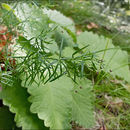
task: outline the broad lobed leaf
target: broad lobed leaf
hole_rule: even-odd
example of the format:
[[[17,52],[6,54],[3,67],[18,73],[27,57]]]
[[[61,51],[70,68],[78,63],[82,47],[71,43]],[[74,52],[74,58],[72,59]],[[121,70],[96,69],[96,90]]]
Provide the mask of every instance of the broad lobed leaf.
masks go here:
[[[0,129],[16,129],[16,126],[14,120],[14,115],[9,111],[8,107],[2,106],[4,107],[0,107]],[[18,129],[18,128],[17,127],[17,129]]]
[[[38,85],[34,83],[30,86],[28,86],[28,90],[31,95],[32,96],[28,99],[32,102],[31,108],[31,112],[36,113],[37,113],[39,118],[45,121],[45,126],[49,127],[52,129],[69,129],[71,128],[70,124],[71,118],[71,97],[72,83],[69,78],[63,76],[63,77],[45,85],[41,84]]]
[[[49,18],[49,19],[58,24],[62,26],[67,28],[67,29],[71,30],[71,32],[75,33],[75,31],[74,22],[70,19],[62,14],[56,10],[53,10],[44,8],[43,10],[44,14],[46,14]]]
[[[3,101],[3,104],[7,106],[9,106],[10,111],[13,113],[15,113],[15,118],[16,124],[18,127],[22,127],[22,129],[47,129],[44,126],[44,122],[38,119],[37,115],[31,113],[30,110],[30,104],[27,99],[28,99],[29,94],[27,92],[26,88],[21,87],[21,81],[19,80],[14,80],[13,86],[3,86],[2,92],[1,93]]]
[[[114,76],[118,76],[125,79],[126,81],[130,82],[130,72],[128,64],[128,56],[127,52],[123,51],[118,47],[116,47],[112,44],[112,40],[104,37],[102,36],[98,36],[98,35],[91,32],[86,32],[88,31],[81,33],[78,37],[78,41],[79,47],[83,47],[89,44],[89,47],[88,47],[91,52],[97,52],[99,53],[95,53],[95,55],[97,55],[99,60],[103,60],[104,68],[103,70],[106,72],[108,72],[113,71],[110,73]],[[99,52],[97,51],[101,51]]]
[[[92,92],[93,87],[91,81],[90,81],[86,79],[78,79],[77,82],[79,84],[74,84],[74,86],[72,94],[72,120],[76,121],[76,123],[77,123],[85,128],[90,128],[94,126],[94,122],[95,118],[94,120],[93,106],[92,101],[94,101],[94,96]]]
[[[65,76],[63,76],[58,79],[52,82],[48,83],[44,85],[42,82],[37,79],[35,80],[36,82],[31,84],[30,85],[28,81],[26,84],[27,89],[31,96],[30,95],[29,101],[32,103],[31,108],[31,112],[36,113],[37,113],[39,118],[45,121],[45,126],[49,127],[52,129],[70,129],[71,127],[69,122],[74,121],[80,125],[86,127],[84,128],[89,128],[93,126],[94,124],[94,117],[92,101],[93,101],[92,86],[92,82],[86,79],[77,79],[77,83],[75,83],[69,78]]]

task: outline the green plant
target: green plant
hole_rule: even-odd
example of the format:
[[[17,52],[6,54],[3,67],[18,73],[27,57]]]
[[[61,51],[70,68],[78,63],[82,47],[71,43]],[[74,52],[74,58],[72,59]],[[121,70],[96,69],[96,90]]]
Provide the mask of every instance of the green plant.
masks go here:
[[[96,79],[93,77],[97,71],[100,71],[100,75],[98,81],[102,79],[102,71],[106,78],[106,76],[110,67],[101,70],[102,63],[97,62],[101,60],[105,60],[104,64],[108,66],[107,62],[114,57],[116,52],[114,47],[111,42],[109,47],[106,45],[106,41],[104,37],[100,37],[91,33],[86,32],[78,37],[76,37],[74,24],[72,21],[55,10],[45,9],[37,7],[34,3],[27,3],[22,2],[18,3],[12,4],[10,6],[6,4],[2,4],[2,24],[7,26],[10,30],[8,31],[14,32],[14,28],[18,32],[16,43],[12,48],[13,50],[11,56],[6,55],[5,68],[6,71],[1,71],[1,78],[2,90],[0,93],[4,105],[8,106],[10,111],[15,114],[15,121],[17,126],[23,129],[48,129],[47,126],[51,129],[71,129],[71,123],[74,122],[79,125],[85,128],[89,128],[93,127],[95,123],[94,112],[94,99],[93,86],[95,82],[91,82]],[[117,61],[112,61],[115,67],[121,66],[124,59],[126,67],[123,69],[129,73],[128,66],[127,58],[124,57],[128,55],[124,52],[124,53],[118,48],[118,53],[122,56],[122,60]],[[9,58],[15,59],[16,63],[15,67],[13,69],[8,62]],[[116,74],[116,72],[112,75],[121,77],[128,81],[127,77],[118,74],[119,70]],[[94,49],[91,44],[98,44],[98,47],[101,41],[101,45],[100,48]],[[109,48],[110,50],[112,55],[108,56]],[[12,21],[8,21],[9,18]],[[13,19],[10,17],[13,16]],[[110,58],[108,61],[108,57]]]
[[[120,47],[116,47],[112,44],[112,40],[107,38],[101,37],[103,36],[98,36],[98,35],[91,32],[82,32],[78,37],[78,42],[80,47],[82,47],[88,44],[89,42],[90,46],[86,49],[88,49],[92,52],[96,54],[100,60],[101,64],[97,66],[98,70],[96,71],[101,71],[103,66],[103,70],[107,72],[111,73],[111,75],[116,76],[123,78],[128,82],[130,82],[129,64],[128,60],[128,56],[127,52],[121,50]]]
[[[37,129],[44,128],[44,123],[41,123],[43,119],[46,127],[50,127],[52,129],[67,129],[71,128],[71,121],[74,121],[79,124],[87,128],[92,126],[94,122],[92,99],[93,98],[91,81],[84,79],[79,76],[84,72],[80,72],[81,62],[92,59],[92,54],[89,53],[85,55],[81,54],[74,56],[82,50],[77,51],[73,49],[75,45],[74,42],[76,39],[73,22],[61,14],[56,11],[51,12],[55,14],[60,17],[64,21],[60,21],[53,18],[45,15],[52,10],[43,10],[34,5],[30,5],[25,3],[17,3],[17,6],[12,10],[7,4],[1,4],[5,10],[9,9],[9,13],[13,13],[12,15],[16,16],[16,21],[19,21],[17,31],[22,32],[22,36],[17,36],[19,37],[16,44],[13,49],[14,53],[10,57],[16,59],[16,68],[2,73],[1,81],[3,90],[2,88],[1,96],[4,104],[10,107],[10,111],[16,114],[15,116],[15,120],[18,127],[22,127],[24,129],[28,128],[29,129],[35,128]],[[63,49],[67,46],[72,50],[73,56],[67,57]],[[25,55],[18,55],[23,49]],[[91,94],[88,97],[86,93]],[[10,22],[8,26],[12,26]],[[37,100],[40,96],[41,100]],[[7,10],[2,12],[7,13]],[[82,84],[82,90],[80,87]],[[20,92],[17,96],[15,95]],[[7,55],[7,59],[9,58]],[[88,101],[85,103],[83,102]],[[37,118],[36,113],[38,116]]]

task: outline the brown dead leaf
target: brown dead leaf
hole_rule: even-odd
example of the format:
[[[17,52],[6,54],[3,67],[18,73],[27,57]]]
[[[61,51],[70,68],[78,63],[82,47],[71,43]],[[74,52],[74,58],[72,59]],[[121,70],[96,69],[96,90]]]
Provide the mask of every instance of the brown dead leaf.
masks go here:
[[[77,30],[76,34],[79,35],[80,35],[82,31],[81,30]]]
[[[114,98],[110,96],[105,95],[104,97],[107,99],[107,106],[109,106],[113,108],[117,108],[122,107],[123,103],[123,100],[119,98],[118,97]]]
[[[88,29],[93,29],[94,28],[98,29],[100,27],[98,25],[92,22],[86,26]]]

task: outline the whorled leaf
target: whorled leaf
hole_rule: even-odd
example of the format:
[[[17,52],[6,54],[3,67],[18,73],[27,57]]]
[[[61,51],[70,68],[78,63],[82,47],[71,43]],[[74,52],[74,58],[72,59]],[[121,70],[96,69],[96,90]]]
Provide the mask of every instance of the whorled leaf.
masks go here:
[[[103,62],[104,66],[103,70],[107,72],[109,72],[114,76],[118,76],[125,79],[126,81],[130,82],[130,72],[128,64],[128,56],[127,52],[123,51],[118,47],[116,47],[112,44],[112,40],[104,37],[103,36],[99,36],[96,34],[91,33],[93,32],[86,32],[88,31],[81,33],[78,37],[78,41],[79,47],[83,47],[89,44],[89,47],[88,47],[91,52],[95,52],[95,55],[97,55],[99,60]]]
[[[9,110],[13,113],[15,113],[15,120],[16,124],[18,127],[22,127],[22,129],[46,129],[46,127],[44,127],[44,122],[39,119],[38,119],[37,115],[31,113],[30,110],[30,103],[28,101],[29,94],[27,92],[26,88],[21,87],[21,81],[19,80],[16,81],[14,78],[13,82],[14,81],[12,86],[3,86],[3,88],[1,94],[3,96],[1,96],[3,100],[3,104],[9,107]]]

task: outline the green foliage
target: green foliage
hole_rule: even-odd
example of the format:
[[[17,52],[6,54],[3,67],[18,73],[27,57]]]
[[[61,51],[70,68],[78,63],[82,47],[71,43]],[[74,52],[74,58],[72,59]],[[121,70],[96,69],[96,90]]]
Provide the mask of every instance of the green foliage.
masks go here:
[[[35,79],[36,83],[30,84],[26,82],[26,86],[31,96],[29,99],[30,102],[32,102],[31,108],[31,112],[36,113],[37,113],[39,118],[45,121],[45,125],[50,128],[53,129],[70,129],[70,122],[73,121],[86,128],[90,128],[94,125],[93,106],[91,101],[93,100],[92,87],[92,82],[86,79],[78,79],[76,84],[72,80],[65,76],[62,76],[62,77],[52,82],[48,83],[44,85],[42,82],[38,82],[38,81],[39,80]]]
[[[60,48],[60,46],[63,41],[63,48],[67,46],[73,47],[72,46],[74,45],[73,38],[68,34],[66,30],[65,31],[62,27],[58,27],[54,32],[52,37],[54,38]]]
[[[14,120],[14,115],[9,111],[7,107],[3,106],[5,107],[0,107],[0,128],[3,129],[16,129],[15,123]],[[17,127],[17,129],[18,129],[18,128]]]
[[[86,105],[92,103],[92,99],[84,95],[83,101],[79,101],[82,103],[81,107],[86,110],[83,111],[85,116],[89,115],[90,119],[86,123],[86,120],[81,120],[82,110],[78,104],[73,104],[73,102],[80,102],[76,99],[80,98],[80,94],[75,95],[75,90],[72,91],[72,89],[77,87],[76,83],[72,80],[75,80],[75,75],[81,75],[76,72],[78,71],[80,72],[79,68],[80,68],[82,60],[85,60],[90,55],[85,55],[79,54],[82,58],[74,56],[72,59],[72,55],[75,51],[71,54],[71,58],[67,58],[65,53],[62,54],[64,47],[67,46],[71,49],[73,48],[74,30],[69,29],[68,23],[64,25],[59,23],[56,18],[50,19],[36,6],[30,5],[23,3],[18,4],[18,6],[14,9],[15,11],[14,13],[19,20],[20,31],[23,31],[23,36],[19,36],[17,43],[22,47],[17,51],[25,50],[26,55],[21,58],[22,62],[18,63],[16,69],[19,73],[18,72],[18,77],[22,74],[26,75],[22,79],[22,87],[20,86],[21,81],[15,82],[9,87],[6,86],[2,91],[3,98],[4,104],[10,106],[10,111],[16,114],[15,119],[17,126],[24,128],[39,128],[44,126],[42,121],[42,125],[41,120],[37,119],[39,118],[45,121],[45,126],[49,127],[52,129],[70,129],[71,127],[70,122],[74,120],[76,122],[80,125],[84,125],[84,127],[88,128],[94,124],[93,112],[92,105],[88,106]],[[48,45],[52,45],[56,44],[60,47],[56,49],[55,55],[50,51],[46,51],[47,45],[49,50],[52,50]],[[68,19],[59,13],[59,17],[64,21],[69,21],[72,25],[72,21]],[[79,108],[80,115],[74,115],[73,110]],[[84,90],[88,90],[89,94],[91,93],[91,89],[84,85],[83,84]],[[30,95],[29,101],[32,103],[30,104],[27,100],[28,96],[27,89]],[[14,57],[17,57],[17,61],[20,58],[14,53]],[[78,68],[74,67],[74,73],[72,67],[76,65]],[[85,80],[88,81],[88,86],[91,85],[89,80]],[[38,114],[38,118],[33,114],[32,113]],[[61,76],[66,74],[70,77]],[[16,95],[19,90],[20,94]],[[86,104],[82,104],[86,101],[87,100]],[[40,28],[43,23],[42,29]],[[27,90],[24,88],[26,85]],[[36,79],[37,76],[40,79]],[[17,98],[14,101],[13,98]],[[82,94],[82,92],[78,91]],[[21,111],[21,113],[17,112]],[[26,121],[28,118],[28,122]],[[29,108],[31,111],[30,113]],[[56,13],[56,11],[53,12]]]
[[[119,85],[113,84],[110,82],[109,82],[106,84],[107,83],[103,84],[99,85],[101,86],[97,85],[94,86],[94,90],[95,90],[97,95],[101,95],[102,93],[107,94],[110,96],[115,97],[117,97],[123,100],[124,102],[125,103],[130,104],[130,95],[129,97],[130,92],[128,92],[120,83]]]
[[[18,127],[22,127],[22,129],[47,129],[44,126],[44,125],[43,121],[39,120],[36,115],[31,113],[30,110],[30,104],[27,99],[28,99],[29,95],[27,92],[27,90],[25,88],[21,87],[21,81],[17,79],[14,78],[13,80],[12,78],[13,82],[12,86],[4,86],[3,84],[2,88],[3,88],[1,93],[3,101],[3,104],[7,106],[9,106],[9,110],[13,113],[15,113],[15,120],[16,124]]]
[[[44,14],[46,14],[49,18],[50,20],[64,27],[65,27],[75,33],[75,29],[73,21],[65,16],[59,12],[55,10],[47,9],[46,8],[43,10]]]
[[[122,51],[119,47],[115,47],[112,43],[112,40],[107,38],[102,37],[104,36],[99,36],[96,34],[91,33],[93,32],[86,32],[88,31],[84,32],[78,36],[78,42],[80,47],[82,47],[89,44],[89,50],[95,53],[95,55],[97,55],[99,60],[103,61],[102,62],[100,65],[100,68],[103,63],[103,70],[107,72],[109,72],[114,76],[118,76],[125,79],[126,81],[130,82],[130,73],[128,63],[128,54],[124,51]],[[97,69],[99,70],[102,68]]]
[[[98,115],[102,118],[102,117],[104,118],[104,122],[108,122],[104,124],[107,128],[111,129],[115,128],[116,129],[129,129],[130,115],[130,111],[129,107],[130,103],[130,92],[129,92],[123,87],[122,82],[119,82],[117,85],[115,80],[115,82],[111,82],[110,79],[106,80],[106,81],[99,85],[94,86],[94,90],[97,97],[96,98],[95,102],[95,106],[101,113]],[[101,114],[102,112],[102,115],[100,115]]]
[[[30,44],[30,40],[27,40],[25,37],[19,36],[19,39],[16,41],[23,47],[21,48],[27,51],[27,52],[30,51],[31,48],[32,53],[34,51],[38,51],[34,46]]]
[[[33,6],[30,4],[28,4],[24,2],[20,2],[16,4],[18,5],[14,8],[14,13],[18,19],[19,19],[20,23],[19,25],[22,30],[21,30],[24,36],[25,36],[29,39],[37,37],[43,32],[47,30],[48,26],[48,19],[46,15],[43,15],[43,11],[38,8],[37,6]],[[13,5],[12,7],[14,7]]]
[[[54,8],[55,8],[60,11],[64,13],[67,16],[73,18],[73,19],[76,24],[76,25],[85,24],[90,21],[97,20],[98,24],[100,21],[101,19],[102,21],[101,25],[102,24],[105,24],[103,23],[107,21],[106,18],[105,20],[103,16],[98,15],[98,13],[97,8],[93,8],[93,5],[91,1],[78,1],[80,0],[75,1],[71,0],[67,0],[63,2],[55,0],[54,1],[52,4],[55,6],[53,7],[53,6],[49,8]]]
[[[111,74],[115,76],[119,76],[129,82],[128,56],[126,52],[122,51],[118,48],[114,47],[111,40],[95,34],[87,32],[82,33],[78,38],[76,37],[74,24],[72,21],[55,10],[49,10],[45,8],[39,8],[37,5],[29,3],[21,2],[12,10],[5,5],[2,7],[8,12],[12,12],[15,18],[18,23],[16,27],[18,32],[22,34],[17,38],[16,48],[18,44],[18,47],[15,53],[9,57],[15,57],[17,63],[15,69],[9,71],[8,78],[2,72],[1,79],[2,87],[3,89],[0,96],[1,96],[5,105],[9,106],[10,111],[15,114],[15,120],[18,127],[22,127],[22,129],[48,129],[45,127],[49,127],[51,129],[71,129],[71,122],[74,122],[81,126],[85,128],[92,128],[95,124],[95,120],[93,106],[94,98],[92,81],[87,79],[94,79],[94,75],[96,71],[99,71],[106,75],[108,72],[112,71]],[[24,51],[25,55],[21,54],[19,57],[16,52],[21,52]],[[103,63],[99,63],[96,61],[102,61],[103,59]],[[11,7],[14,7],[12,3]]]
[[[88,0],[75,0],[77,1],[70,0],[60,1],[54,0],[50,3],[53,5],[48,7],[51,7],[49,8],[56,9],[61,12],[65,15],[72,18],[77,26],[77,29],[84,31],[89,30],[87,31],[92,31],[100,35],[114,39],[113,40],[113,44],[121,46],[121,48],[130,52],[130,38],[129,36],[130,34],[126,32],[123,31],[128,30],[129,30],[126,25],[121,25],[121,21],[123,24],[124,22],[125,21],[128,26],[127,20],[128,22],[129,20],[129,16],[128,19],[126,18],[125,13],[124,7],[122,8],[116,7],[115,9],[115,6],[111,8],[110,4],[108,9],[108,4],[102,5],[100,4],[102,3],[97,3],[100,1],[98,0],[94,1]],[[93,22],[98,26],[97,30],[96,28],[88,29],[87,26],[92,22]],[[108,3],[110,2],[113,6],[114,4],[115,3],[119,4],[122,2],[117,1],[115,2],[110,0],[109,2],[107,1],[102,2],[104,3]],[[115,26],[114,24],[110,22],[110,20],[108,16],[109,16],[116,21]],[[121,26],[124,28],[122,31]],[[129,5],[126,1],[127,5],[128,7]]]
[[[10,26],[15,27],[19,24],[19,22],[15,16],[13,12],[13,10],[9,10],[8,12],[8,7],[7,9],[8,5],[7,7],[5,6],[3,6],[3,9],[0,8],[0,13],[2,18],[0,22],[1,22],[1,26],[3,24],[5,24],[8,28],[9,29],[12,27]],[[6,10],[5,7],[7,8]],[[5,3],[5,5],[6,5],[6,4]]]
[[[83,126],[85,128],[92,128],[90,127],[94,126],[94,122],[93,107],[92,102],[89,102],[94,99],[94,95],[92,93],[92,87],[93,89],[92,85],[91,81],[90,81],[86,79],[79,79],[77,80],[78,84],[75,84],[73,89],[72,98],[72,120],[73,120],[81,126]]]
[[[21,2],[20,4],[19,2],[14,10],[16,17],[18,17],[21,22],[20,27],[22,27],[22,34],[24,31],[24,36],[25,36],[29,39],[34,39],[39,37],[42,40],[47,40],[45,41],[50,43],[51,39],[48,40],[49,37],[55,40],[59,46],[63,40],[63,46],[70,45],[72,46],[74,44],[73,40],[75,40],[75,30],[74,23],[68,18],[64,16],[59,12],[58,12],[55,10],[49,10],[45,8],[44,9],[40,9],[36,6],[32,6],[26,3]],[[47,36],[46,38],[46,35],[48,33],[49,33]]]
[[[37,84],[27,85],[28,90],[31,95],[30,99],[28,100],[32,102],[31,108],[31,112],[36,113],[37,113],[39,118],[45,121],[45,125],[51,129],[69,129],[71,128],[70,124],[71,120],[71,106],[72,102],[71,97],[71,92],[73,85],[70,79],[64,76],[59,79],[50,83],[45,84],[47,85],[42,84],[42,83],[37,86]]]

